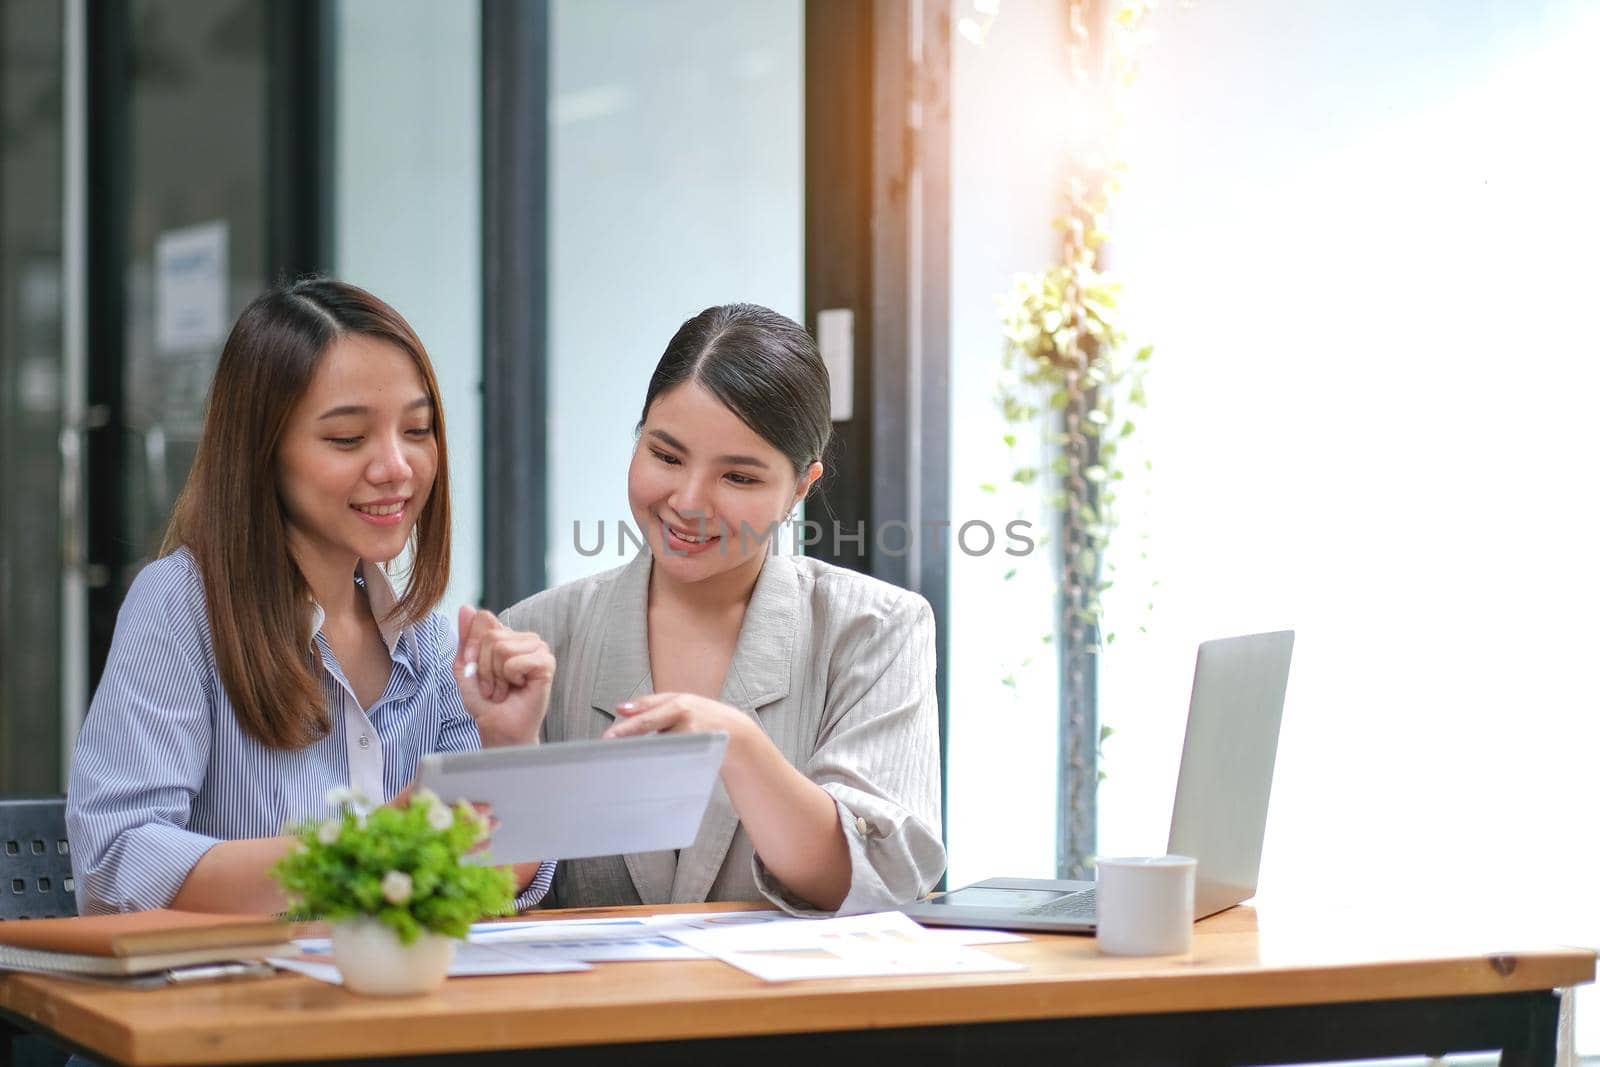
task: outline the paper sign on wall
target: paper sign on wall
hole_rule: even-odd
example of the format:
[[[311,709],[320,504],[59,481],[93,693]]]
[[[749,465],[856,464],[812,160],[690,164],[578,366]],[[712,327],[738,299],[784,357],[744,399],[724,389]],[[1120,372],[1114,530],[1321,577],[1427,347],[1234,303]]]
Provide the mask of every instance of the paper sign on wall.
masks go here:
[[[219,346],[224,339],[227,325],[228,224],[220,220],[164,232],[156,241],[155,299],[157,348],[162,351],[171,352]]]
[[[851,421],[853,414],[854,343],[853,338],[853,311],[845,307],[821,310],[817,319],[817,338],[819,350],[829,374],[831,422]]]

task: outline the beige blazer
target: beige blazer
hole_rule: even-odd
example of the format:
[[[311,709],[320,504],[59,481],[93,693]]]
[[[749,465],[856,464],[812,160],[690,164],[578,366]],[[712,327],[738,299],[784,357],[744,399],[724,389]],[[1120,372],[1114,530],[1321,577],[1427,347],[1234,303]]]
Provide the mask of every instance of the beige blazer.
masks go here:
[[[839,914],[874,911],[926,895],[944,870],[932,611],[922,597],[855,572],[807,558],[768,555],[754,590],[719,699],[750,714],[787,758],[834,797],[852,861],[851,887]],[[598,738],[613,721],[616,704],[653,692],[647,638],[647,592],[652,558],[647,550],[623,567],[557,587],[523,601],[501,614],[508,626],[538,632],[552,647],[558,665],[543,736],[550,741]],[[767,901],[796,914],[816,913],[765,870],[719,782],[691,848],[560,862],[547,906],[562,907],[714,901]]]

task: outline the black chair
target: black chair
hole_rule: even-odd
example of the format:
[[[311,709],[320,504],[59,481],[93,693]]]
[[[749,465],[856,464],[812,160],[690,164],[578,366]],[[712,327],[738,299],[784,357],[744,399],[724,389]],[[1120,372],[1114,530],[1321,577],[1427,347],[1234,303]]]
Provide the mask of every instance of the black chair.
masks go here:
[[[65,798],[0,799],[0,920],[10,920],[70,916],[77,915],[70,852],[65,823]]]
[[[65,797],[0,799],[0,921],[71,916],[78,914],[73,887],[70,850],[65,827]],[[0,1033],[0,1041],[9,1037],[9,1063],[14,1067],[57,1067],[69,1063],[69,1055],[40,1036]]]

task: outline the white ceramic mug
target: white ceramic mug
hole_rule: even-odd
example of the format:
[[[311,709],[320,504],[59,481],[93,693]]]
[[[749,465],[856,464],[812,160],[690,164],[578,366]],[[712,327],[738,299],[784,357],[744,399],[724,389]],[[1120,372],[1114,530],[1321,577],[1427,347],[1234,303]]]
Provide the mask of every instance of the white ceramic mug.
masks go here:
[[[1173,855],[1153,857],[1100,858],[1096,860],[1097,943],[1101,953],[1130,956],[1185,954],[1191,948],[1197,861],[1191,857]]]

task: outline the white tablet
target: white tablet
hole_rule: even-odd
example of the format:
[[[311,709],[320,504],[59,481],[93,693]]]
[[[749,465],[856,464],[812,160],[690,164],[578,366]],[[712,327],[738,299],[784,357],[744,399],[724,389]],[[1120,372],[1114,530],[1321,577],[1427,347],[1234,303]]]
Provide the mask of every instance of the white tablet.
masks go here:
[[[451,804],[462,799],[489,804],[498,823],[487,852],[473,855],[478,862],[502,864],[613,855],[688,847],[694,841],[720,769],[728,739],[724,732],[696,734],[658,734],[606,740],[561,742],[454,753],[433,753],[422,758],[416,782]]]

